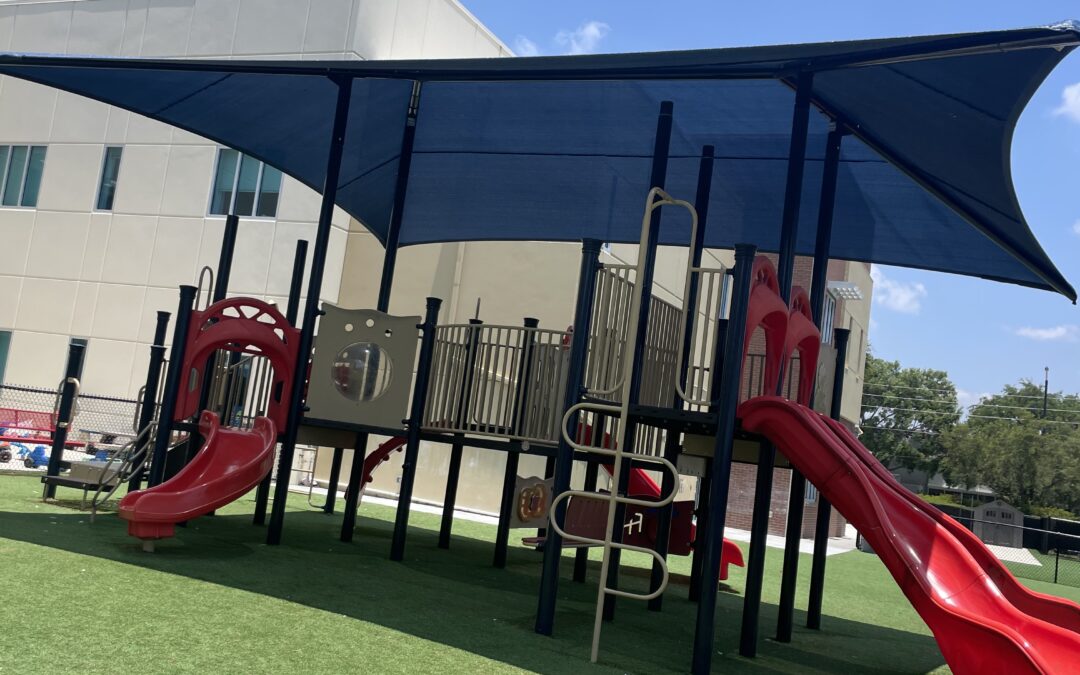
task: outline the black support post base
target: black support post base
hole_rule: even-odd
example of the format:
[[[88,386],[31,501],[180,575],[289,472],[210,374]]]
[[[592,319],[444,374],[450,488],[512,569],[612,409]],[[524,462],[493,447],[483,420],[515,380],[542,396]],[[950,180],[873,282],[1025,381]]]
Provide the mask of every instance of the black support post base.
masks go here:
[[[368,435],[365,431],[357,434],[350,470],[349,482],[346,489],[343,521],[340,536],[340,540],[347,543],[353,540],[360,493],[363,486],[363,468],[366,452]]]
[[[438,542],[438,548],[449,549],[452,531],[456,501],[463,451],[462,442],[456,439],[451,450],[441,523]]]
[[[343,448],[334,448],[330,474],[328,481],[326,500],[322,508],[325,514],[333,514],[335,510],[335,506],[343,454]]]
[[[498,526],[493,561],[493,566],[501,569],[506,567],[510,525],[514,503],[517,474],[520,456],[517,452],[509,452],[506,456],[506,460]]]

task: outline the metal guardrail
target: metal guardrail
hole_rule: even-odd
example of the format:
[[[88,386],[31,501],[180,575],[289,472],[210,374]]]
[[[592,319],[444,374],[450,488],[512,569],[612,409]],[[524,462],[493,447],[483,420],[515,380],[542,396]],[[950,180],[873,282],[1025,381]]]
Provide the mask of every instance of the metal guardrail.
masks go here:
[[[566,332],[531,327],[475,324],[456,324],[437,327],[423,426],[427,430],[502,437],[544,443],[557,443],[561,396],[565,386],[569,350]]]

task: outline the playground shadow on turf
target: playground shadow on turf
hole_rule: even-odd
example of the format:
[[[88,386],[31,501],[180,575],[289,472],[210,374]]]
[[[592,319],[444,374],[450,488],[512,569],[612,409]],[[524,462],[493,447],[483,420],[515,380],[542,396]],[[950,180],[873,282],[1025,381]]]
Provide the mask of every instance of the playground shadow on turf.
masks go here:
[[[591,563],[587,585],[568,581],[573,560],[565,558],[554,640],[533,633],[540,553],[511,546],[506,570],[492,568],[492,542],[455,535],[449,551],[437,548],[437,531],[411,527],[404,564],[387,560],[392,524],[382,520],[361,517],[352,545],[338,541],[341,518],[314,511],[289,511],[284,545],[272,548],[264,545],[265,529],[251,526],[251,515],[220,515],[197,520],[160,545],[157,554],[145,554],[114,515],[104,514],[91,526],[88,513],[0,513],[0,537],[102,558],[257,593],[366,621],[522,668],[544,673],[579,672],[685,672],[689,666],[696,606],[686,600],[686,587],[677,585],[666,594],[663,613],[648,612],[640,602],[620,601],[616,622],[605,624],[600,666],[587,663],[599,565]],[[757,660],[729,656],[737,651],[741,596],[721,592],[717,612],[717,670],[745,672],[930,672],[944,663],[931,637],[827,616],[825,632],[797,629],[793,643],[784,645],[762,640]],[[771,635],[776,606],[765,604],[761,613],[762,636]],[[647,582],[635,575],[626,580],[626,588],[642,591]]]

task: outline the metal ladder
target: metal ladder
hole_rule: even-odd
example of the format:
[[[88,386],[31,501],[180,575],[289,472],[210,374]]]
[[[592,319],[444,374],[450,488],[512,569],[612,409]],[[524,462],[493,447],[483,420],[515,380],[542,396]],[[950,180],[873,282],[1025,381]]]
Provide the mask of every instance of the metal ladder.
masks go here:
[[[549,508],[550,526],[564,538],[602,547],[603,555],[595,614],[590,661],[597,662],[605,598],[610,595],[647,601],[661,595],[668,585],[669,575],[666,562],[660,554],[651,549],[612,541],[617,504],[660,507],[670,504],[675,499],[676,490],[656,501],[619,496],[616,489],[606,493],[570,489],[555,497]],[[692,231],[696,232],[698,220],[696,211],[691,203],[673,198],[661,189],[653,187],[648,193],[643,216],[636,273],[637,282],[631,306],[626,344],[623,356],[622,380],[617,388],[621,389],[618,404],[583,402],[570,407],[564,415],[561,427],[562,439],[575,450],[608,456],[613,459],[612,486],[618,486],[625,458],[638,462],[656,464],[678,477],[677,467],[665,458],[625,450],[626,429],[630,403],[629,376],[635,366],[634,357],[643,295],[651,290],[642,285],[653,211],[663,206],[678,206],[689,210],[692,222]],[[608,587],[607,580],[613,548],[651,555],[661,566],[663,577],[657,589],[649,593],[636,593]],[[574,496],[607,501],[606,534],[602,540],[568,534],[554,517],[558,503]],[[615,441],[610,448],[598,447],[604,445],[602,432],[593,434],[592,442],[599,436],[600,443],[587,445],[575,441],[576,434],[566,427],[578,412],[592,412],[619,418]]]

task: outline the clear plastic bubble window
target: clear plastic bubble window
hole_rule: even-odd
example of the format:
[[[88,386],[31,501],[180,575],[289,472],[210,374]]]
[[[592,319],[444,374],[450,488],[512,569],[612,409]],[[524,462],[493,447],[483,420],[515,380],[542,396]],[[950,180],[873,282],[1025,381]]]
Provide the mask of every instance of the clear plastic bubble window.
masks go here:
[[[331,376],[337,391],[348,400],[356,402],[372,401],[383,395],[390,387],[393,375],[393,365],[389,354],[381,347],[375,343],[359,342],[345,347],[334,359]]]

